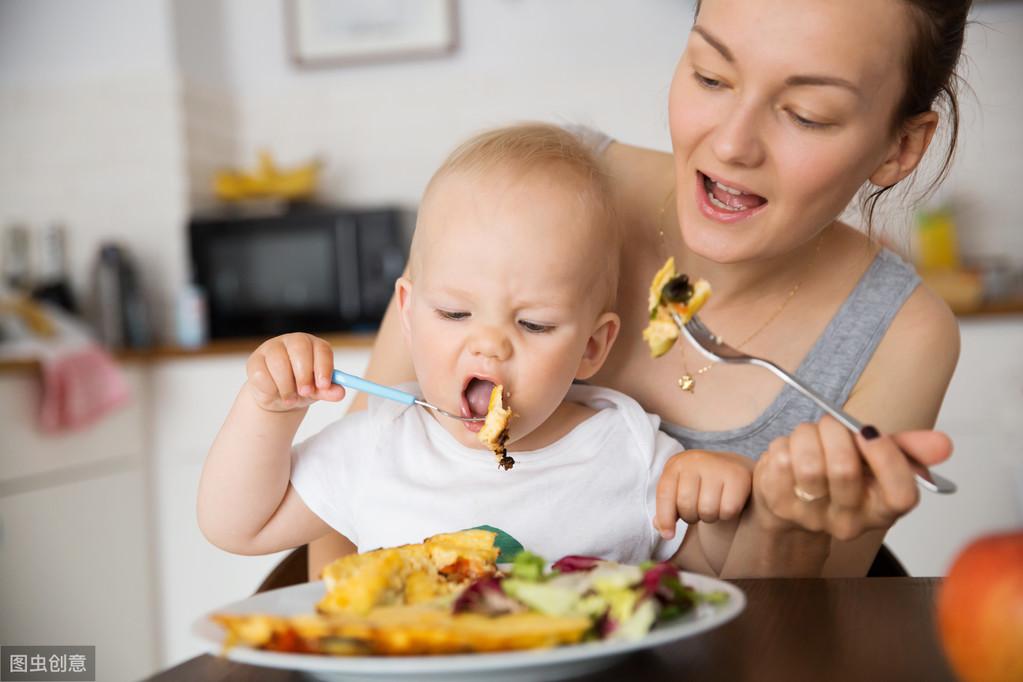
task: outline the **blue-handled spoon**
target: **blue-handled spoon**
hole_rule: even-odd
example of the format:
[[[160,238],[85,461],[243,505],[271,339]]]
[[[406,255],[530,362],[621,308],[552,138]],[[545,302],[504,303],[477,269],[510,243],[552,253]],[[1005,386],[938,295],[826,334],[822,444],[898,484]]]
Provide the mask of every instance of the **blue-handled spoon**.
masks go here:
[[[412,394],[390,387],[378,384],[361,377],[334,370],[332,374],[332,383],[404,404],[409,405],[417,404],[432,410],[444,416],[464,422],[476,422],[485,421],[485,417],[464,417],[450,413],[419,398]]]

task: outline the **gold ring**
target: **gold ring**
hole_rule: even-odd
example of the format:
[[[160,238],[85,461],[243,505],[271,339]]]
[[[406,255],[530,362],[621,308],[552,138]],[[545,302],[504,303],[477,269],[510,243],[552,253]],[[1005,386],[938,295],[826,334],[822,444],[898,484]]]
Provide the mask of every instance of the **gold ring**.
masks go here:
[[[798,499],[804,502],[811,503],[828,497],[827,493],[819,495],[813,495],[800,488],[797,484],[793,488],[793,492]]]

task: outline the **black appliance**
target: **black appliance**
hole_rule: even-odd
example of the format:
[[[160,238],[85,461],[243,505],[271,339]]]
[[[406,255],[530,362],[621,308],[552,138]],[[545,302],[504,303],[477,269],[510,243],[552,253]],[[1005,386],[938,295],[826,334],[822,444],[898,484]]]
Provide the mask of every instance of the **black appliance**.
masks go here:
[[[269,336],[292,331],[324,332],[372,329],[379,325],[393,292],[394,282],[403,273],[412,221],[411,213],[397,208],[359,209],[307,206],[272,215],[218,215],[193,218],[189,225],[190,249],[196,284],[206,293],[210,338]]]

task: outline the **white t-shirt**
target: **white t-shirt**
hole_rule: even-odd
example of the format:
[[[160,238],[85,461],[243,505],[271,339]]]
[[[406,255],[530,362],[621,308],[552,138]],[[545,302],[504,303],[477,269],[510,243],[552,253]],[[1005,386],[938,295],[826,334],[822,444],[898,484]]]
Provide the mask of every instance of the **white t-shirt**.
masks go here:
[[[291,482],[307,507],[363,551],[417,542],[432,535],[485,525],[506,533],[527,549],[552,561],[569,554],[588,555],[629,563],[670,558],[679,547],[686,527],[680,520],[673,539],[665,542],[652,526],[657,482],[667,459],[683,449],[678,442],[658,430],[659,418],[646,413],[636,401],[621,393],[601,387],[573,385],[566,398],[598,410],[557,442],[535,451],[510,452],[516,462],[511,470],[500,469],[491,451],[462,446],[423,408],[370,397],[369,410],[346,416],[293,448]],[[414,384],[403,388],[418,393]]]

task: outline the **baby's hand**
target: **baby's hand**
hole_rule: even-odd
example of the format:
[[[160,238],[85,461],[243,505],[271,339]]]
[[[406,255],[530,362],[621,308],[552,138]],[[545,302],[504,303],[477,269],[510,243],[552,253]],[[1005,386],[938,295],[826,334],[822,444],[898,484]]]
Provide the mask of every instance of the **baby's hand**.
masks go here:
[[[271,412],[283,412],[305,408],[316,400],[339,401],[345,397],[345,391],[341,386],[330,383],[333,367],[333,352],[329,344],[324,340],[306,333],[291,333],[269,339],[259,346],[248,359],[246,367],[247,373],[246,387],[259,407]]]
[[[700,521],[709,523],[732,520],[740,515],[751,493],[753,461],[738,454],[694,450],[675,454],[666,464],[657,487],[654,526],[666,540],[674,536],[676,522],[679,517],[691,525]]]

